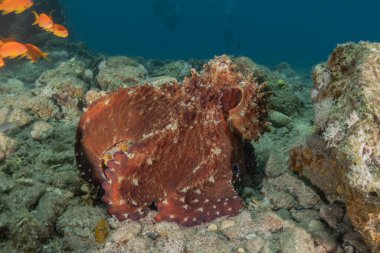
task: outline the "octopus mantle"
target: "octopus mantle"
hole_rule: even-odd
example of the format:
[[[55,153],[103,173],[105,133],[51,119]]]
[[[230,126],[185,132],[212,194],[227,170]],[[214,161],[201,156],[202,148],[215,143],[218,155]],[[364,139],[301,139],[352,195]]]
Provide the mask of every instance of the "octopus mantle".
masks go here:
[[[83,115],[78,126],[76,152],[79,169],[93,182],[102,186],[105,193],[103,200],[108,206],[108,212],[121,220],[128,218],[136,220],[144,216],[153,203],[157,209],[156,221],[174,221],[183,226],[192,226],[226,215],[236,215],[242,207],[242,201],[234,189],[234,185],[246,168],[242,150],[242,140],[256,140],[267,124],[265,120],[267,113],[265,106],[265,99],[260,86],[254,81],[251,75],[246,77],[237,71],[227,56],[217,57],[204,66],[202,75],[193,70],[191,77],[185,79],[182,84],[170,83],[160,86],[144,85],[122,89],[94,102]]]

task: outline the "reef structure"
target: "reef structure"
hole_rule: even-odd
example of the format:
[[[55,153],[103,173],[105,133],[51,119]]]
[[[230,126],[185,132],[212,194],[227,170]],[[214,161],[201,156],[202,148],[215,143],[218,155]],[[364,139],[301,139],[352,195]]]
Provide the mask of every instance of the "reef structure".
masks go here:
[[[185,78],[182,84],[173,82],[158,86],[148,84],[120,89],[94,102],[83,115],[78,126],[76,152],[78,166],[84,175],[95,183],[101,185],[104,191],[103,201],[108,205],[108,212],[120,220],[129,219],[136,220],[144,216],[153,204],[157,209],[156,221],[172,221],[184,226],[192,226],[226,215],[237,215],[242,207],[242,199],[238,196],[234,187],[245,172],[245,161],[242,148],[244,140],[257,140],[268,124],[266,120],[267,114],[266,101],[262,85],[257,84],[252,75],[243,76],[227,56],[221,56],[214,59],[204,66],[204,71],[200,74],[192,69],[190,77]]]
[[[379,86],[380,80],[380,44],[362,42],[357,44],[351,43],[340,45],[334,50],[326,63],[317,65],[314,71],[314,88],[311,94],[314,103],[315,121],[316,129],[305,145],[293,148],[290,154],[290,165],[294,170],[307,178],[324,192],[329,202],[343,201],[346,205],[350,219],[355,227],[363,236],[372,248],[372,252],[380,252],[380,132]]]

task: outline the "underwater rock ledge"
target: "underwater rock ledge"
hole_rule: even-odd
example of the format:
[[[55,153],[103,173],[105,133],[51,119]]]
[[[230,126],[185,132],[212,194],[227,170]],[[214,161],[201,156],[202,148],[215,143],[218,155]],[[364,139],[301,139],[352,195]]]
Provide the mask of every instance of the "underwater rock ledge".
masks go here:
[[[315,185],[324,191],[330,202],[341,201],[345,202],[351,221],[364,237],[372,248],[373,252],[380,252],[380,134],[380,44],[363,42],[357,44],[351,43],[340,45],[334,50],[327,62],[316,66],[314,72],[314,88],[311,93],[314,104],[316,129],[305,145],[291,149],[290,163],[293,170],[306,177]]]

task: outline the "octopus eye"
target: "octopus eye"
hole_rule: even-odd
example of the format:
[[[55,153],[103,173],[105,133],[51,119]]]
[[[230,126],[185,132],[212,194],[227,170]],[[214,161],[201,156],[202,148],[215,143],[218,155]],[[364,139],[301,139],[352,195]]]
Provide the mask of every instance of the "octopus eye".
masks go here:
[[[236,88],[227,88],[229,89],[224,89],[222,93],[223,93],[221,100],[221,103],[223,112],[226,112],[235,107],[239,104],[242,98],[242,93],[240,89]]]

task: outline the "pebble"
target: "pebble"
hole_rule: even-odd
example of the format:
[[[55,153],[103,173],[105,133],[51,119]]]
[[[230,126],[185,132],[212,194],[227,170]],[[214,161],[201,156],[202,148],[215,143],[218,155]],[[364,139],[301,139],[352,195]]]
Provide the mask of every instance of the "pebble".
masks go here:
[[[32,129],[30,133],[32,138],[35,140],[43,140],[48,138],[52,135],[54,130],[53,126],[46,122],[42,121],[37,121],[32,125]]]
[[[222,222],[221,225],[221,230],[223,230],[227,228],[231,227],[235,225],[235,222],[231,220],[226,220]]]
[[[144,234],[148,237],[148,238],[152,240],[156,240],[159,236],[157,233],[153,232],[148,232]]]
[[[272,126],[278,127],[282,127],[286,125],[290,122],[291,122],[291,118],[288,116],[284,114],[277,111],[271,111],[269,114],[269,121],[274,125]]]
[[[248,240],[253,240],[259,237],[254,233],[252,233],[247,235],[244,237]]]
[[[218,230],[218,226],[215,224],[211,224],[208,226],[208,230],[211,231],[217,231]]]
[[[244,253],[245,252],[244,248],[238,248],[237,252],[238,251],[240,253]]]

